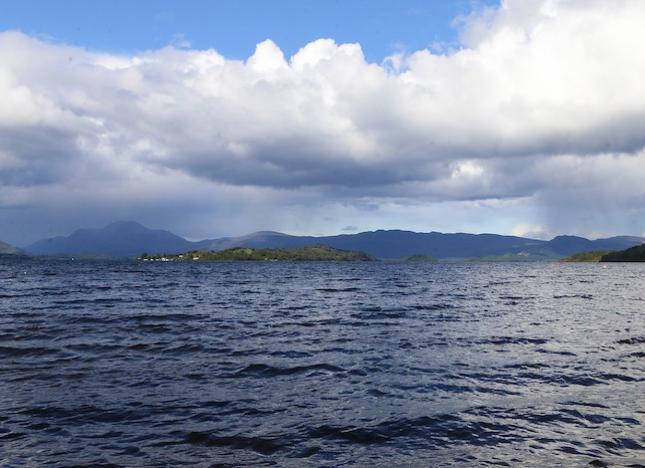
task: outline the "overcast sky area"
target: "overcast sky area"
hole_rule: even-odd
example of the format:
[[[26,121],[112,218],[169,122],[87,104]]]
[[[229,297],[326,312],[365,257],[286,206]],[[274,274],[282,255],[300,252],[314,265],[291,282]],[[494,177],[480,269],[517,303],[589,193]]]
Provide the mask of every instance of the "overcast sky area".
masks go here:
[[[641,0],[505,0],[501,2],[353,1],[293,1],[277,2],[123,2],[2,2],[0,21],[0,240],[20,245],[83,227],[99,227],[117,220],[133,220],[196,240],[274,229],[293,234],[337,234],[377,229],[514,234],[546,239],[565,232],[594,238],[618,234],[645,235],[645,2]]]

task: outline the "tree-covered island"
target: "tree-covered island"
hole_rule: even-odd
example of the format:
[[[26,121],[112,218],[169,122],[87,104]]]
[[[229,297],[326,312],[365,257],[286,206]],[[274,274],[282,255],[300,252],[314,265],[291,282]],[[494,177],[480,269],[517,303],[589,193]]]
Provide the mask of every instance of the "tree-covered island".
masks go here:
[[[255,248],[237,247],[219,251],[192,251],[181,254],[171,255],[156,255],[143,254],[137,258],[143,261],[370,261],[374,259],[362,252],[341,250],[322,245],[315,245],[289,249],[279,248]]]

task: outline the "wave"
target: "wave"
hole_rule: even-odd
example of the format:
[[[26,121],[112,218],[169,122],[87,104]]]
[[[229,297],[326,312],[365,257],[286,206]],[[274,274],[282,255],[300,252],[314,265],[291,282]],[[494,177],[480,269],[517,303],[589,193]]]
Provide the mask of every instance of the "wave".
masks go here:
[[[330,364],[318,364],[304,365],[288,367],[277,367],[266,364],[252,364],[241,369],[232,374],[231,377],[258,377],[262,378],[284,376],[321,371],[335,373],[344,372],[344,369]]]

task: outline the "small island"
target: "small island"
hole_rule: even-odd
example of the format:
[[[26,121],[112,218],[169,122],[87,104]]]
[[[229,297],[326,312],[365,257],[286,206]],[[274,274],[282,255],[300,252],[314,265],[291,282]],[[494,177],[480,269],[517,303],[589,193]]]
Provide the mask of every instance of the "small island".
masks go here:
[[[237,247],[219,251],[190,251],[182,254],[170,255],[153,255],[143,254],[136,259],[144,261],[370,261],[374,259],[362,252],[341,250],[322,245],[315,245],[289,249],[279,248],[255,248]]]

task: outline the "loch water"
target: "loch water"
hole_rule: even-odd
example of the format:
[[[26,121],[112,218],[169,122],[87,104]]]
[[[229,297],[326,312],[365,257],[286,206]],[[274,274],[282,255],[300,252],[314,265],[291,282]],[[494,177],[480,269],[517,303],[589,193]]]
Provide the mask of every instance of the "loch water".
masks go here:
[[[0,260],[0,466],[508,466],[645,466],[645,264],[473,263],[448,264],[371,262],[363,263],[179,263],[8,259]]]

